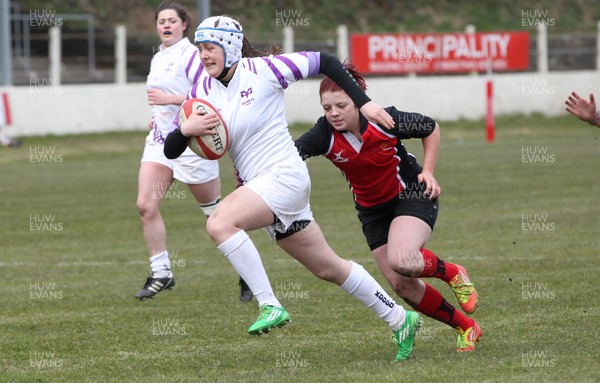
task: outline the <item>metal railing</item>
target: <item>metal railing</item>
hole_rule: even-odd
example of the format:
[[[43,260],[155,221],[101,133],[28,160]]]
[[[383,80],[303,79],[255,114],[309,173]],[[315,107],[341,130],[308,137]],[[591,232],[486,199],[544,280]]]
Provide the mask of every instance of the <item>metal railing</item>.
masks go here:
[[[13,34],[14,58],[18,65],[13,66],[11,76],[20,71],[20,77],[16,76],[15,84],[27,84],[28,78],[40,73],[47,73],[52,83],[60,84],[60,74],[65,64],[69,66],[71,75],[65,80],[72,83],[117,82],[121,83],[129,81],[136,82],[145,81],[152,56],[157,50],[159,43],[155,35],[145,35],[127,36],[124,27],[119,26],[113,30],[95,30],[93,16],[87,15],[41,14],[12,15],[13,29],[20,32]],[[600,22],[597,34],[548,34],[542,23],[537,31],[532,31],[529,72],[542,72],[568,70],[600,70]],[[278,41],[272,41],[273,34],[261,35],[252,43],[256,46],[273,42],[283,47],[285,51],[318,50],[336,53],[341,60],[347,59],[350,46],[347,27],[341,26],[329,33],[297,32],[290,27],[280,28],[281,34]],[[86,29],[72,32],[62,30],[64,21],[86,22]],[[62,44],[52,43],[50,30]],[[38,70],[32,69],[32,59],[38,60]],[[32,41],[36,41],[37,51],[32,51]],[[87,73],[82,63],[87,60]],[[40,48],[40,43],[47,48],[47,52]],[[96,53],[98,47],[102,48],[100,54]],[[39,65],[49,68],[40,70]],[[30,33],[37,28],[36,34]],[[127,44],[128,39],[134,43]],[[84,42],[88,48],[83,49]],[[62,54],[69,51],[69,55]]]

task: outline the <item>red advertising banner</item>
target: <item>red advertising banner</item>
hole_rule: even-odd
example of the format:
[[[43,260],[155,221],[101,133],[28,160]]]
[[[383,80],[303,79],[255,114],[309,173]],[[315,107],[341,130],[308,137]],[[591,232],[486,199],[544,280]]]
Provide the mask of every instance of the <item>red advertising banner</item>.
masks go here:
[[[529,66],[529,32],[513,32],[452,33],[442,34],[357,34],[351,35],[351,62],[358,67],[360,71],[366,74],[444,73],[477,72],[486,72],[491,64],[494,71],[510,71],[527,70]]]

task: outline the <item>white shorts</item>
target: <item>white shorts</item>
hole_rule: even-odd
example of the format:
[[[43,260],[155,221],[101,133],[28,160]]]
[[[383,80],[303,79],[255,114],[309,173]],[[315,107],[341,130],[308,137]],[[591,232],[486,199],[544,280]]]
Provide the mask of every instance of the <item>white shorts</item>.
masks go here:
[[[310,221],[314,220],[309,202],[311,187],[310,177],[305,163],[298,156],[298,160],[293,160],[279,163],[253,179],[245,183],[244,186],[249,188],[259,195],[271,209],[280,222],[278,222],[265,228],[271,239],[275,240],[275,232],[283,233],[290,228],[293,223],[299,221]]]
[[[164,145],[158,143],[153,140],[152,131],[146,138],[144,151],[142,157],[141,162],[150,162],[159,163],[167,167],[173,171],[174,178],[186,184],[201,184],[215,179],[219,177],[219,166],[218,161],[207,160],[198,156],[187,147],[181,156],[173,160],[167,159],[163,151]]]

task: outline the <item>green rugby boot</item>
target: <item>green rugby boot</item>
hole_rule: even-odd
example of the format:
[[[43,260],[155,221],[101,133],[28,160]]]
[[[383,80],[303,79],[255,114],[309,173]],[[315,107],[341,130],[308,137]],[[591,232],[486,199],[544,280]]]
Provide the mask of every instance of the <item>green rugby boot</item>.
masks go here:
[[[395,362],[408,359],[412,351],[416,332],[419,330],[423,320],[417,312],[407,310],[405,320],[399,330],[395,332],[393,338],[398,346],[398,350]]]
[[[260,308],[260,313],[255,323],[247,330],[250,335],[259,335],[263,333],[268,333],[273,327],[281,327],[291,321],[291,319],[284,307],[276,307],[264,304]]]

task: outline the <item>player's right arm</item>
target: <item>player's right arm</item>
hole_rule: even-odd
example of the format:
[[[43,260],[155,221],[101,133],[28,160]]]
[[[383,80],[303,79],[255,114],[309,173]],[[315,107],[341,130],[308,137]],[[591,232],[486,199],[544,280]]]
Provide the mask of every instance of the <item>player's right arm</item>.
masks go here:
[[[163,151],[165,155],[168,159],[174,159],[179,157],[185,150],[187,146],[187,141],[189,137],[185,137],[178,126],[176,129],[169,133],[165,141]]]
[[[391,133],[401,139],[424,138],[433,133],[437,124],[433,118],[418,113],[401,111],[392,106],[385,108],[386,112],[390,114],[394,121],[394,126],[390,129]]]
[[[270,56],[259,61],[255,64],[263,69],[272,84],[280,89],[284,89],[293,82],[309,77],[315,77],[321,74],[329,77],[345,91],[366,118],[389,129],[393,126],[393,119],[382,107],[372,101],[352,77],[336,56],[323,52],[308,51]]]
[[[400,111],[393,107],[389,107],[385,110],[394,118],[394,126],[390,131],[400,139],[420,138],[422,140],[424,156],[422,170],[418,177],[418,182],[426,184],[425,192],[431,200],[436,198],[440,195],[441,190],[434,176],[435,168],[438,156],[440,140],[440,127],[432,118],[418,113]]]
[[[164,146],[164,153],[167,158],[170,159],[178,158],[185,150],[187,146],[188,137],[212,134],[216,133],[215,127],[219,125],[220,121],[216,114],[207,114],[202,111],[193,111],[188,118],[167,136]]]

